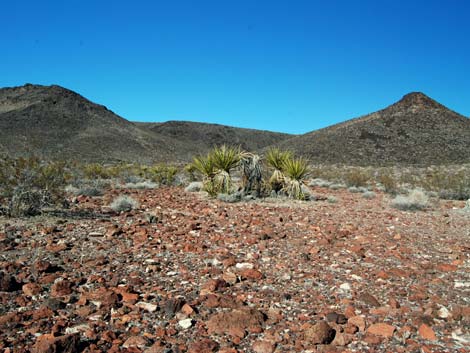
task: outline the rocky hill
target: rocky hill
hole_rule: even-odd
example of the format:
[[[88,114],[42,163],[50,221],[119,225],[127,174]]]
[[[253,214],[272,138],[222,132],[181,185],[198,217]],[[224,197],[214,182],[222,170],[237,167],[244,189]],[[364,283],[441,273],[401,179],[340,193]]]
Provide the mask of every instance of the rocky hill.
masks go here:
[[[414,92],[406,95],[398,102],[380,111],[312,132],[281,142],[278,146],[291,149],[300,154],[307,156],[312,162],[330,164],[369,165],[385,165],[402,164],[417,165],[470,163],[470,119],[463,116],[449,109],[423,94]]]
[[[162,123],[138,123],[140,126],[145,127],[151,131],[160,135],[179,140],[192,146],[192,151],[199,153],[203,153],[212,147],[223,144],[238,145],[243,149],[249,151],[257,151],[265,147],[273,144],[294,137],[292,135],[261,130],[247,129],[215,124],[184,121],[169,121]]]
[[[103,106],[94,103],[74,92],[59,86],[44,86],[28,84],[24,86],[0,89],[0,153],[15,156],[31,153],[48,158],[72,159],[82,161],[115,162],[119,161],[142,162],[146,163],[163,161],[188,162],[195,153],[203,153],[216,144],[239,144],[248,149],[257,149],[286,138],[291,135],[228,127],[218,125],[177,122],[142,124],[131,122],[115,114]]]

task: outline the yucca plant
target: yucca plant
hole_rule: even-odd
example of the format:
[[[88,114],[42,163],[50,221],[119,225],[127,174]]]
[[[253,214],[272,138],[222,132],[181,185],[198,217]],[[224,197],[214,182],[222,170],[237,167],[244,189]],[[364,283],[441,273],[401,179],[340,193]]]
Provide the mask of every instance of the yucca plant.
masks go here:
[[[241,155],[242,176],[243,190],[245,194],[247,194],[255,190],[256,196],[260,196],[262,187],[262,180],[261,159],[259,155],[251,153],[245,152]]]
[[[302,157],[296,158],[289,158],[284,161],[282,169],[286,176],[285,180],[284,189],[289,196],[299,200],[303,200],[307,197],[302,190],[303,181],[308,174],[309,170],[308,161]]]
[[[214,148],[211,153],[214,163],[216,168],[229,174],[231,170],[235,168],[239,165],[241,158],[241,151],[239,147],[233,147],[222,145],[222,146]]]
[[[242,157],[242,153],[239,147],[233,147],[222,145],[222,146],[214,148],[211,153],[214,165],[217,170],[214,180],[217,191],[221,193],[230,194],[232,190],[232,182],[230,172],[239,165]]]
[[[212,196],[216,196],[217,192],[215,185],[215,181],[214,178],[217,173],[217,169],[215,165],[212,153],[209,153],[205,156],[197,156],[193,158],[193,163],[194,168],[202,174],[203,180],[204,190]]]
[[[267,162],[274,170],[269,180],[269,183],[271,187],[275,192],[279,192],[285,185],[285,175],[283,171],[285,162],[290,159],[292,159],[292,152],[282,150],[278,148],[272,148],[267,151],[265,158]]]

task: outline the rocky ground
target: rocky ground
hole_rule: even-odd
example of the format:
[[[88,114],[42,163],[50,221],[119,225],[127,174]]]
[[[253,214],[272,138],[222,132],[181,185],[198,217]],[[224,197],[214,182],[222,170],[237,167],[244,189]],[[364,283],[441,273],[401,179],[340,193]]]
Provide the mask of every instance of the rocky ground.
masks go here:
[[[271,200],[227,204],[173,187],[153,190],[114,190],[101,197],[78,197],[69,214],[19,220],[0,218],[0,347],[5,352],[231,352],[470,352],[470,212],[463,211],[464,202],[438,201],[427,211],[405,212],[390,208],[390,196],[380,193],[372,200],[342,190],[314,189],[316,195],[337,196],[337,204],[321,200],[306,202]],[[116,214],[106,207],[115,196],[126,192],[141,202],[139,210]]]

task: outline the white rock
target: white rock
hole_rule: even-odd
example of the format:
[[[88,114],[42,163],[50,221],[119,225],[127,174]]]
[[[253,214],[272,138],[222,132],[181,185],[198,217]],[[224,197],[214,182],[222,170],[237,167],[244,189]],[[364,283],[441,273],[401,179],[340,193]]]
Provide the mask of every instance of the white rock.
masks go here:
[[[446,309],[448,308],[443,307],[439,309],[437,313],[439,318],[445,319],[449,317],[450,316],[450,312]]]
[[[136,306],[150,312],[154,312],[156,311],[158,306],[154,304],[143,302],[139,302],[135,304],[137,305]]]
[[[65,330],[65,333],[68,334],[75,334],[79,332],[86,331],[90,329],[90,326],[86,324],[82,324],[80,325],[75,326],[71,327],[67,327]]]
[[[454,288],[463,288],[470,287],[470,282],[454,282]]]
[[[190,328],[192,325],[192,320],[188,318],[189,319],[180,320],[178,323],[178,324],[181,328],[186,329]]]
[[[254,267],[255,266],[251,263],[237,263],[235,266],[236,268],[241,270],[248,269],[253,269]]]
[[[340,285],[340,289],[344,290],[345,291],[350,291],[351,289],[351,285],[348,283],[344,283]]]

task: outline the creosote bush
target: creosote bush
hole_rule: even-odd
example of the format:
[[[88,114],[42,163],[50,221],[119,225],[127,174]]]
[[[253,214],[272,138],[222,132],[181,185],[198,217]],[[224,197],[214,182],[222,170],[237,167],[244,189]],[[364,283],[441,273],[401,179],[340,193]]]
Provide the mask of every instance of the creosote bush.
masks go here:
[[[27,158],[9,159],[7,158],[0,160],[0,196],[6,214],[13,217],[32,216],[40,214],[45,207],[64,205],[65,203],[64,189],[69,177],[65,164],[61,162],[45,162],[36,157],[31,157]]]
[[[418,189],[414,189],[407,194],[409,195],[399,195],[394,198],[391,203],[392,207],[405,211],[410,210],[423,210],[429,206],[429,201],[427,195],[423,191]]]
[[[137,201],[131,197],[125,195],[121,195],[114,199],[110,205],[110,208],[116,212],[126,212],[130,211],[139,207],[139,205],[138,201]]]

